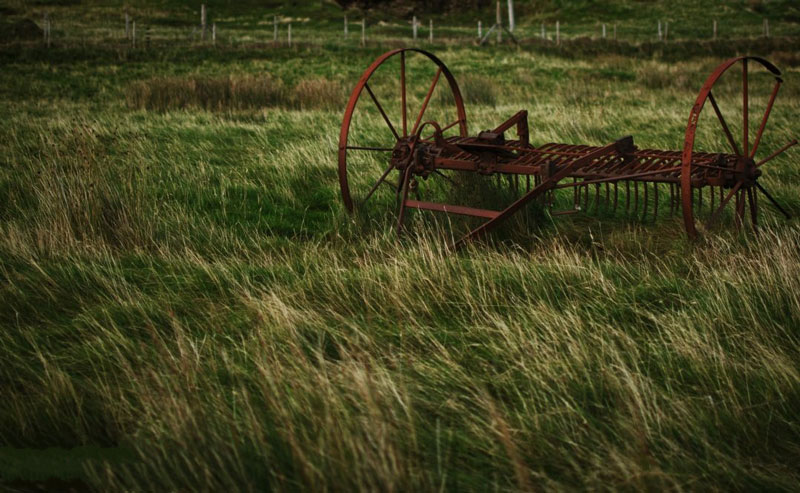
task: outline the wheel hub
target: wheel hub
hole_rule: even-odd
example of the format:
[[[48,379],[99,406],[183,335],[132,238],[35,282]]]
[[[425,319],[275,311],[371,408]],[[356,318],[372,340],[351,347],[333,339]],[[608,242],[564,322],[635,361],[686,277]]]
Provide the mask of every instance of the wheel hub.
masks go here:
[[[397,141],[392,153],[391,162],[395,169],[402,171],[412,166],[412,173],[419,176],[426,177],[434,170],[434,156],[430,153],[431,145],[426,142],[421,141],[417,136],[404,137]]]
[[[761,170],[756,165],[755,161],[751,158],[742,156],[738,160],[736,166],[734,183],[741,181],[742,185],[741,186],[746,188],[754,186],[757,180],[761,175]]]

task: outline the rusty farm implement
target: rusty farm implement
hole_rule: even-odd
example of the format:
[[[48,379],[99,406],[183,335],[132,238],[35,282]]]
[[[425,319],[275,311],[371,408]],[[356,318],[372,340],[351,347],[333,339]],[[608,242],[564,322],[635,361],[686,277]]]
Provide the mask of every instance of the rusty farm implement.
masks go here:
[[[656,217],[660,210],[682,215],[686,232],[691,239],[727,218],[739,229],[749,220],[754,231],[758,224],[760,195],[780,214],[790,215],[759,182],[763,166],[798,142],[794,139],[768,153],[763,151],[764,133],[782,82],[779,69],[763,58],[749,56],[735,57],[719,65],[708,77],[690,111],[682,150],[639,149],[630,135],[601,146],[553,143],[535,145],[529,141],[528,111],[520,111],[495,128],[470,137],[462,96],[455,78],[441,60],[424,50],[408,48],[390,51],[377,58],[363,74],[351,94],[342,122],[338,152],[339,181],[344,205],[350,213],[378,200],[397,208],[397,226],[400,231],[409,209],[426,210],[478,218],[482,222],[455,243],[456,247],[486,233],[535,199],[552,208],[557,194],[572,205],[551,215],[566,214],[599,206],[601,195],[607,207]],[[492,210],[421,198],[422,182],[453,183],[452,174],[460,171],[495,177],[516,194],[505,208]],[[760,89],[759,101],[765,104],[758,112],[755,132],[751,132],[752,93]],[[422,84],[412,83],[411,70],[425,75]],[[419,110],[412,114],[408,107],[414,93]],[[695,145],[699,135],[710,147]],[[734,84],[720,84],[723,76]],[[377,125],[385,127],[381,132],[374,130]]]

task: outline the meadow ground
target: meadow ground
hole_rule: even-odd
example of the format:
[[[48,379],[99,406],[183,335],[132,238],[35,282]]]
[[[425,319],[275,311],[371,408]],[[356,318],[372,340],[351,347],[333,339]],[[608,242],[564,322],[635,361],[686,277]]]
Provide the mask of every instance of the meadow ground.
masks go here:
[[[398,241],[379,199],[372,213],[351,218],[341,206],[336,170],[339,125],[347,95],[364,68],[393,42],[356,44],[300,43],[291,48],[252,44],[203,45],[134,51],[106,46],[11,44],[0,47],[0,479],[9,488],[74,486],[130,490],[288,490],[760,489],[794,490],[800,481],[800,223],[764,210],[760,235],[734,233],[730,225],[691,244],[677,215],[652,216],[592,209],[586,214],[553,218],[535,207],[485,243],[452,255],[444,248],[454,226],[419,213],[411,220],[411,233]],[[680,150],[689,110],[706,75],[726,56],[748,47],[776,62],[786,78],[763,140],[766,151],[799,135],[800,63],[795,37],[697,45],[691,41],[664,48],[607,44],[484,48],[448,41],[432,47],[453,72],[465,92],[470,132],[492,127],[520,109],[528,109],[532,142],[604,144],[630,133],[642,147]],[[767,165],[762,182],[795,217],[800,213],[798,151],[792,150]],[[373,113],[362,120],[362,142],[384,138],[381,118]],[[701,125],[701,141],[710,146],[724,144],[723,134]],[[756,78],[752,90],[762,111],[771,84]],[[448,111],[447,95],[435,96],[433,111]],[[409,95],[411,107],[419,107],[425,86]],[[498,191],[479,188],[489,202]],[[469,187],[456,197],[475,198]],[[391,89],[380,96],[391,106]],[[377,156],[362,165],[381,166]]]

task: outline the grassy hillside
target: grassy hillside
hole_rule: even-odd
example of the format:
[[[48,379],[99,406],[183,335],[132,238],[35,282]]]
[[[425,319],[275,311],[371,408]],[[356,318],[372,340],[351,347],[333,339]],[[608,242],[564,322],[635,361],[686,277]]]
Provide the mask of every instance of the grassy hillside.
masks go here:
[[[397,241],[390,215],[377,209],[355,219],[344,212],[339,195],[335,159],[344,101],[365,66],[395,44],[390,33],[362,48],[339,40],[337,7],[324,3],[331,25],[290,49],[257,41],[272,26],[252,19],[253,39],[237,43],[158,45],[135,50],[96,40],[57,42],[49,50],[35,42],[0,45],[0,482],[11,489],[89,487],[105,490],[326,490],[737,489],[794,490],[800,479],[800,364],[800,222],[782,219],[765,205],[760,235],[734,233],[731,221],[696,244],[685,240],[681,219],[662,202],[658,219],[641,210],[613,213],[602,203],[585,214],[555,217],[536,207],[485,243],[453,255],[444,250],[451,226],[421,213],[412,217],[410,234]],[[601,145],[631,132],[641,147],[680,149],[688,112],[705,77],[726,56],[751,47],[779,64],[786,78],[764,139],[764,153],[798,136],[800,57],[791,39],[724,41],[699,48],[603,44],[477,48],[454,39],[432,47],[452,70],[465,92],[470,132],[491,127],[521,109],[528,109],[533,144],[555,141]],[[762,182],[796,218],[800,213],[798,151],[793,149],[766,165]],[[102,32],[105,20],[117,15],[105,2],[46,8]],[[147,5],[154,18],[191,20],[195,12],[167,3]],[[240,4],[210,3],[238,26],[252,18]],[[460,200],[497,200],[497,190],[479,186],[455,196]],[[754,80],[754,115],[763,110],[770,81]],[[384,125],[375,114],[365,120],[363,139],[379,139]],[[725,143],[717,130],[700,127],[705,145]],[[17,15],[40,15],[43,4],[16,4]],[[424,85],[409,94],[411,107],[420,107]],[[274,13],[267,7],[252,17],[268,21]],[[434,110],[447,110],[447,99],[434,97]],[[788,4],[764,2],[765,8],[791,10]],[[534,18],[535,5],[516,2]]]

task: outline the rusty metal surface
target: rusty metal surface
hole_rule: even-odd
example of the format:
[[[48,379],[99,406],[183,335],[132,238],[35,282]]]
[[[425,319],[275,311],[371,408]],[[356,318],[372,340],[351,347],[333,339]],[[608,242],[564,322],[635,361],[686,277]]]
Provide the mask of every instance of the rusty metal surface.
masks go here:
[[[757,162],[755,157],[781,85],[780,71],[766,59],[746,56],[733,58],[719,65],[706,80],[691,110],[682,150],[639,149],[630,135],[603,146],[558,143],[530,144],[526,110],[520,111],[493,129],[468,137],[463,99],[455,79],[441,60],[424,50],[410,48],[390,51],[377,58],[364,73],[354,89],[346,107],[339,142],[339,177],[343,200],[348,211],[364,206],[383,183],[392,187],[398,208],[398,230],[402,230],[406,209],[425,210],[480,218],[486,220],[455,243],[456,248],[484,234],[535,199],[552,208],[558,190],[572,188],[572,209],[550,212],[554,216],[586,211],[621,207],[620,193],[625,193],[624,210],[642,219],[657,219],[660,200],[668,200],[670,215],[681,209],[687,236],[697,237],[697,214],[707,212],[706,229],[711,228],[731,203],[737,228],[743,225],[745,216],[749,211],[753,231],[758,225],[758,191],[780,212],[788,217],[788,213],[758,182],[761,166],[798,143],[794,139]],[[453,182],[444,171],[497,177],[499,184],[507,179],[509,188],[520,196],[504,209],[495,211],[459,205],[420,200],[420,183],[432,175]],[[742,117],[741,142],[737,142],[712,91],[724,73],[741,64]],[[382,146],[359,145],[350,141],[351,122],[361,99],[375,107],[394,138]],[[350,155],[353,151],[382,153],[388,157],[384,171],[357,203],[352,196],[348,178]],[[369,83],[375,72],[389,59],[399,55],[399,72],[401,111],[399,123],[388,115]],[[436,72],[427,89],[419,112],[408,129],[407,59],[409,55],[420,56],[436,66]],[[759,65],[776,79],[751,147],[749,122],[750,98],[749,73]],[[702,152],[694,149],[699,118],[708,100],[729,148],[721,152]],[[425,119],[426,111],[442,74],[453,97],[456,121],[440,122]],[[445,136],[446,132],[457,126],[458,136]],[[590,204],[590,188],[595,190],[595,200]],[[388,181],[393,172],[398,178]],[[708,191],[704,204],[704,189]]]

